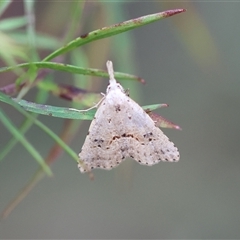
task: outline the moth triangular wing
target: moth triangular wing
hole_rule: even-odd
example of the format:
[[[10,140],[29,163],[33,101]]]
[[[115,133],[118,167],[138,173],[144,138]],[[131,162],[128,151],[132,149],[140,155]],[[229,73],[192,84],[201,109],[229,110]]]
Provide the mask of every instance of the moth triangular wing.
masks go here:
[[[161,130],[155,126],[154,122],[143,109],[123,92],[120,83],[119,88],[109,89],[105,98],[100,105],[90,126],[89,133],[86,138],[85,142],[79,155],[80,159],[84,161],[89,170],[95,168],[111,169],[123,161],[126,157],[130,157],[142,164],[149,165],[153,165],[161,161],[175,162],[179,160],[179,152],[175,146]],[[85,170],[80,167],[81,172]]]

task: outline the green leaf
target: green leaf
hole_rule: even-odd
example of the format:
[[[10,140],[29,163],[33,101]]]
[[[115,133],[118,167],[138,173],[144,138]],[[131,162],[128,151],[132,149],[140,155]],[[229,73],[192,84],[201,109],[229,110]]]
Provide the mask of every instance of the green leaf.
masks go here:
[[[175,10],[170,10],[162,12],[144,16],[119,23],[93,31],[83,35],[72,41],[65,46],[55,51],[46,57],[43,61],[48,61],[56,57],[72,50],[78,47],[86,44],[90,42],[105,38],[125,32],[135,28],[140,27],[147,24],[172,16],[176,14],[181,13],[187,11],[184,9],[173,9]]]
[[[9,130],[16,139],[20,141],[23,145],[34,158],[48,175],[51,176],[52,174],[52,172],[48,165],[46,164],[44,160],[38,152],[32,145],[19,131],[14,125],[11,120],[7,117],[6,116],[1,108],[0,109],[0,119],[5,127]]]
[[[9,0],[3,0],[5,1],[0,1],[0,17],[2,14],[11,3],[13,1]]]
[[[18,141],[15,137],[13,137],[3,146],[2,144],[2,150],[0,153],[0,162],[5,158],[7,154],[11,151]],[[34,124],[32,120],[27,118],[26,117],[19,128],[18,126],[18,130],[22,136],[23,135],[31,128],[31,126]],[[43,90],[39,90],[36,95],[35,101],[43,103],[46,102],[47,98],[48,98],[48,94],[44,91]],[[37,117],[37,114],[31,114],[32,117],[35,118]]]
[[[30,63],[26,63],[15,65],[16,66],[4,67],[0,68],[0,73],[4,72],[11,71],[18,68],[27,68],[31,66],[31,65],[35,65],[38,69],[45,68],[51,69],[68,72],[76,74],[80,74],[93,76],[104,77],[109,77],[107,71],[99,70],[101,69],[85,68],[77,67],[72,65],[59,63],[49,62],[32,62]],[[132,80],[136,81],[145,82],[144,79],[141,78],[137,76],[129,74],[117,72],[115,72],[114,75],[117,79],[126,80]]]
[[[53,50],[57,49],[55,48],[59,46],[60,46],[59,38],[58,40],[57,38],[41,33],[36,33],[36,47],[40,49]],[[20,44],[26,45],[26,43],[28,40],[28,36],[26,35],[26,31],[22,31],[21,30],[9,33],[8,32],[9,37],[10,37]]]
[[[0,23],[0,31],[9,31],[14,30],[21,27],[25,26],[27,23],[27,19],[24,15],[23,17],[15,17],[1,20]]]
[[[36,125],[49,135],[52,138],[56,141],[56,143],[60,145],[74,160],[78,162],[79,160],[78,156],[77,155],[69,146],[65,144],[63,140],[57,136],[54,132],[45,125],[40,122],[40,121],[36,119],[31,115],[24,110],[20,105],[8,96],[0,92],[0,101],[2,101],[13,106],[15,108],[26,117],[32,120],[34,123]]]
[[[0,32],[0,50],[1,48],[0,55],[1,59],[8,65],[15,65],[17,64],[17,60],[15,59],[27,61],[26,48],[20,45],[12,39],[9,35],[4,33],[1,30]],[[16,74],[20,73],[20,71],[16,71]]]
[[[59,107],[52,106],[48,105],[39,104],[31,102],[25,100],[21,100],[19,101],[15,99],[12,100],[14,100],[22,107],[26,110],[32,112],[44,115],[48,115],[49,116],[70,119],[71,119],[92,120],[96,112],[96,109],[84,110],[79,110],[71,108]],[[152,111],[161,107],[165,106],[165,104],[155,104],[151,105],[143,106],[143,109],[147,111]],[[0,100],[1,100],[11,105],[13,104],[5,99],[7,98],[0,98]]]
[[[24,83],[23,87],[20,90],[18,94],[17,99],[21,99],[31,88],[33,83],[37,76],[37,69],[35,65],[31,64],[27,72],[23,74],[19,77],[18,78],[15,82],[17,87],[18,87],[23,83]]]
[[[28,45],[29,50],[29,54],[31,61],[38,61],[39,59],[38,53],[36,47],[36,40],[35,21],[35,14],[34,12],[35,0],[30,1],[28,0],[24,0],[24,6],[25,14],[28,20],[27,25],[26,32],[28,39],[26,44]]]
[[[11,137],[13,138],[9,140],[3,148],[0,153],[0,162],[5,158],[7,154],[11,151],[18,141],[19,140],[14,137]],[[18,128],[19,133],[24,136],[25,132],[32,126],[33,122],[31,120],[27,119],[26,119],[22,125]]]
[[[97,109],[85,110],[79,110],[71,108],[59,107],[48,105],[39,104],[31,102],[24,100],[19,100],[21,101],[16,101],[17,103],[27,111],[28,111],[44,115],[47,115],[53,117],[65,118],[66,119],[92,120],[95,114],[96,110]]]

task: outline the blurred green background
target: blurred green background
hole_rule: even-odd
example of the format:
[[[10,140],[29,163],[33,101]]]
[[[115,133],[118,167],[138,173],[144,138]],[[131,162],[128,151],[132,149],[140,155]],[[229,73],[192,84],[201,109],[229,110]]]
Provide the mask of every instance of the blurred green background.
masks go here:
[[[75,37],[96,29],[133,18],[174,8],[186,8],[187,12],[142,27],[135,30],[86,45],[78,54],[83,54],[83,65],[94,68],[105,69],[105,61],[109,59],[113,60],[115,70],[138,75],[146,80],[146,84],[134,83],[122,83],[126,88],[130,88],[130,94],[141,106],[156,103],[168,103],[171,107],[158,110],[158,113],[182,127],[182,131],[163,129],[164,133],[172,140],[179,149],[181,158],[177,164],[161,163],[151,167],[142,166],[129,159],[112,171],[94,170],[95,181],[89,180],[88,176],[80,173],[75,162],[64,153],[52,166],[53,178],[45,177],[13,211],[8,217],[0,222],[0,239],[21,238],[31,238],[132,239],[187,239],[191,238],[212,239],[240,239],[240,161],[238,152],[240,143],[240,115],[238,111],[240,102],[239,57],[240,59],[239,2],[177,2],[173,3],[153,2],[90,2],[82,3],[82,14],[79,18],[79,31]],[[0,210],[2,211],[32,177],[39,166],[19,143],[14,149],[0,164]],[[36,3],[36,29],[41,32],[60,37],[67,31],[66,24],[71,18],[73,9],[71,2],[46,1]],[[25,136],[34,145],[43,156],[47,156],[53,141],[37,127],[33,127]],[[70,146],[78,153],[84,141],[90,122],[84,121]],[[61,132],[64,123],[63,119],[40,116],[39,119],[57,133]],[[83,79],[90,89],[105,92],[107,79],[99,81],[79,75],[78,79]],[[10,106],[0,102],[0,104],[18,126],[24,118]],[[22,2],[14,2],[3,17],[23,14]],[[11,137],[11,134],[1,125],[0,138],[2,148]],[[47,104],[58,106],[67,105],[66,101],[51,96]],[[57,81],[68,82],[71,76],[57,71],[54,75]],[[14,79],[3,74],[0,81],[2,86]],[[32,90],[27,96],[28,100],[36,94],[36,90]],[[43,58],[47,53],[41,52]]]

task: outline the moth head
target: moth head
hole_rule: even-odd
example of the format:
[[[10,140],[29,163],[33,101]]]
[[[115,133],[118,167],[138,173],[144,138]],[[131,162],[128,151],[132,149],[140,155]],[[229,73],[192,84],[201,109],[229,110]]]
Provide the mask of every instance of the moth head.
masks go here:
[[[106,92],[107,94],[111,91],[118,91],[118,90],[124,93],[125,93],[124,89],[123,88],[120,84],[116,82],[117,83],[112,84],[114,83],[110,83],[107,88]]]

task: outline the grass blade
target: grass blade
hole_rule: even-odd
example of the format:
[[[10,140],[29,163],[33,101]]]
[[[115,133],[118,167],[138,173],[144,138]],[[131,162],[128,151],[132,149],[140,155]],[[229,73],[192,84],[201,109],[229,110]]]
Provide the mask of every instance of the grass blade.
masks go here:
[[[48,165],[44,162],[44,160],[38,152],[32,145],[19,131],[14,125],[11,120],[7,117],[6,116],[1,108],[0,109],[0,118],[3,124],[11,133],[18,141],[22,143],[22,144],[34,158],[44,170],[50,177],[52,174],[52,172]]]
[[[0,92],[0,101],[2,101],[11,105],[15,108],[26,117],[32,120],[34,123],[36,125],[52,138],[58,144],[76,161],[79,162],[79,159],[76,153],[57,136],[52,130],[28,113],[16,102],[9,97],[4,94]]]
[[[0,1],[0,17],[2,14],[11,3],[13,1],[9,0],[3,0],[5,1]]]
[[[26,25],[27,24],[27,20],[25,16],[21,17],[14,17],[6,19],[0,21],[0,31],[10,31],[15,30]]]
[[[4,67],[0,68],[0,73],[11,71],[15,69],[22,68],[29,68],[30,66],[34,66],[39,69],[44,68],[52,69],[61,71],[70,72],[68,73],[87,75],[101,77],[105,77],[109,78],[107,71],[99,70],[101,69],[85,68],[77,67],[72,65],[59,63],[53,62],[32,62],[30,63],[26,63],[15,65],[16,66]],[[141,78],[137,76],[129,74],[117,72],[114,72],[115,76],[117,79],[126,80],[131,80],[138,81],[144,83],[145,81]]]
[[[72,50],[78,47],[88,43],[94,41],[105,38],[125,32],[144,25],[149,24],[156,21],[172,16],[176,14],[181,13],[187,11],[184,9],[173,9],[175,10],[170,10],[162,12],[144,16],[126,21],[96,30],[89,33],[85,34],[78,38],[72,41],[65,46],[55,51],[46,57],[43,61],[48,61],[56,57]]]
[[[18,102],[12,101],[15,100],[9,101],[8,97],[2,98],[1,97],[2,94],[0,92],[0,100],[4,101],[4,102],[9,104],[12,105],[12,103],[18,104],[26,110],[31,112],[49,116],[63,118],[67,119],[92,120],[96,112],[96,109],[86,110],[79,110],[72,108],[59,107],[48,105],[43,104],[39,104],[32,102],[31,102],[24,100],[18,100],[14,99]],[[162,107],[166,107],[166,104],[155,104],[151,105],[143,106],[142,108],[147,111],[152,111]]]

